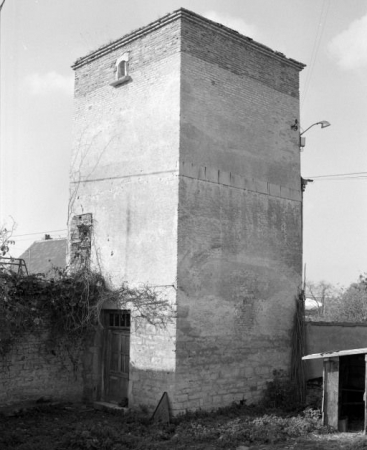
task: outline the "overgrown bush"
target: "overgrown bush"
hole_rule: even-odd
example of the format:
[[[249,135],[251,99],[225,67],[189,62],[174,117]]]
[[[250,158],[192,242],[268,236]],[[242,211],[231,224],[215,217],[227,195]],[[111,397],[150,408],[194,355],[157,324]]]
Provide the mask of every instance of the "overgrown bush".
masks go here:
[[[60,272],[57,278],[47,279],[41,275],[24,275],[11,272],[4,272],[0,274],[0,354],[4,355],[10,351],[11,347],[27,333],[34,333],[43,332],[47,327],[50,340],[58,342],[67,340],[71,344],[76,344],[87,332],[98,324],[97,310],[96,310],[103,287],[103,281],[101,277],[87,270],[83,270],[71,275]]]
[[[238,413],[238,417],[232,418],[234,408],[230,407],[227,414],[223,414],[223,419],[218,422],[218,412],[208,413],[199,418],[188,420],[184,415],[176,430],[178,437],[190,436],[195,442],[200,440],[205,441],[215,440],[222,448],[226,448],[246,442],[249,444],[256,443],[272,444],[312,433],[321,434],[332,432],[333,430],[322,425],[320,418],[319,411],[313,412],[308,410],[304,413],[293,416],[286,415],[280,411],[272,413],[263,413],[261,408],[251,408],[247,407],[241,408],[236,407],[234,412]]]
[[[74,273],[69,273],[65,270],[56,270],[54,278],[46,278],[43,274],[33,275],[25,275],[7,271],[0,272],[0,356],[7,354],[16,343],[27,333],[37,333],[47,331],[48,335],[48,341],[60,344],[69,352],[78,349],[90,332],[100,325],[100,313],[105,301],[115,305],[120,309],[130,309],[137,325],[141,319],[160,327],[165,327],[175,314],[170,304],[165,298],[161,298],[154,289],[146,286],[139,288],[130,288],[125,282],[117,289],[109,288],[102,275],[85,267]]]

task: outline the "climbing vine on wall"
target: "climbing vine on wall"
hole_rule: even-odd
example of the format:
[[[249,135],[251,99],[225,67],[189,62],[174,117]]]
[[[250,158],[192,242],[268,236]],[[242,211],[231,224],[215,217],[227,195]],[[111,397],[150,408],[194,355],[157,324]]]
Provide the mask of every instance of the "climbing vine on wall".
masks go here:
[[[175,314],[168,300],[162,297],[152,288],[145,286],[138,288],[131,288],[125,283],[115,289],[110,288],[101,274],[84,267],[78,271],[71,274],[64,270],[55,270],[54,278],[46,278],[42,275],[24,275],[11,272],[0,272],[0,356],[4,356],[28,333],[42,333],[46,331],[50,345],[54,344],[61,345],[69,352],[80,347],[91,331],[101,326],[100,319],[100,313],[105,302],[112,303],[116,308],[129,309],[138,325],[141,320],[146,321],[158,327],[166,327]]]
[[[306,390],[304,368],[302,358],[305,353],[305,295],[303,290],[301,290],[295,300],[296,302],[296,309],[294,319],[292,334],[291,363],[291,368],[290,372],[291,380],[297,386],[296,395],[300,403],[304,403]]]

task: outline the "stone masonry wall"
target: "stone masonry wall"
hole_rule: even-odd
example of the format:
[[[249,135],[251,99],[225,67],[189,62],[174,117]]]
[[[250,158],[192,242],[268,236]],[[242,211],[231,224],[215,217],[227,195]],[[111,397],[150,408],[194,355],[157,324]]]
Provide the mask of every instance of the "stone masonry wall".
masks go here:
[[[18,402],[36,400],[42,397],[72,401],[81,401],[83,396],[83,373],[81,360],[75,367],[67,356],[56,349],[52,350],[45,345],[45,335],[28,335],[23,338],[21,342],[13,348],[11,352],[0,359],[0,405],[6,405]]]
[[[92,213],[93,220],[92,260],[115,286],[124,280],[133,285],[143,283],[164,288],[171,303],[179,308],[177,324],[162,332],[147,326],[131,333],[130,396],[133,404],[146,403],[155,405],[163,391],[169,391],[174,413],[198,407],[222,406],[238,399],[257,400],[274,368],[288,368],[290,352],[290,331],[297,290],[301,282],[302,260],[300,165],[298,141],[299,133],[290,128],[299,118],[298,73],[302,65],[231,31],[185,10],[179,10],[76,62],[74,149],[71,170],[72,214]],[[116,59],[129,51],[129,81],[117,87],[109,86],[114,79]]]
[[[290,361],[290,336],[297,292],[301,283],[302,261],[302,242],[299,135],[289,127],[299,116],[298,91],[298,73],[301,66],[249,46],[235,35],[231,36],[195,20],[183,20],[182,29],[180,179],[178,233],[178,318],[175,410],[218,407],[238,400],[257,401],[275,369],[288,369]]]
[[[177,265],[178,168],[180,99],[180,27],[178,21],[166,23],[163,27],[152,27],[150,33],[136,33],[134,39],[127,37],[97,58],[92,55],[76,63],[74,142],[71,186],[72,214],[92,213],[93,217],[92,261],[115,287],[126,280],[131,287],[145,284],[162,289],[164,295],[174,305],[176,301],[175,290],[171,287],[176,284]],[[172,390],[175,368],[175,324],[166,330],[158,330],[148,324],[136,330],[132,319],[130,347],[130,369],[129,404],[156,406],[163,392]],[[129,82],[116,87],[109,85],[115,79],[116,59],[129,51]],[[94,372],[90,379],[90,393],[95,392],[103,399],[103,377]],[[98,351],[90,353],[90,359],[98,360]],[[99,373],[103,372],[103,360],[100,361]],[[98,394],[98,382],[102,389]]]
[[[172,323],[163,329],[158,328],[148,323],[144,323],[139,326],[132,329],[131,340],[131,351],[134,356],[131,362],[131,379],[129,397],[129,404],[135,406],[144,405],[153,411],[157,405],[163,393],[166,391],[170,400],[174,399],[176,372],[175,374],[176,362],[175,347],[176,339],[176,325]]]
[[[274,368],[288,370],[290,361],[290,337],[296,294],[301,281],[299,255],[300,251],[301,203],[213,183],[182,177],[180,185],[180,199],[183,206],[179,219],[178,326],[177,342],[176,399],[175,406],[178,410],[196,408],[211,408],[243,399],[251,402],[258,401],[267,381],[272,380]]]

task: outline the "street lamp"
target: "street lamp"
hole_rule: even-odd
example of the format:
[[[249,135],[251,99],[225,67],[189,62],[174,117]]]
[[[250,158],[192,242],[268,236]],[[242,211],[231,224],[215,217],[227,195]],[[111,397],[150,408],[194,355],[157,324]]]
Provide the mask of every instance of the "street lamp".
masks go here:
[[[301,133],[300,132],[300,136],[301,136],[307,131],[311,128],[316,125],[321,125],[321,128],[325,128],[331,125],[328,121],[324,120],[321,121],[316,123],[315,123],[310,126],[305,130]]]
[[[321,128],[325,128],[330,126],[331,125],[328,121],[324,120],[322,120],[311,125],[299,135],[300,137],[300,142],[299,144],[301,148],[305,147],[306,143],[306,138],[301,136],[311,128],[316,125],[321,125]]]

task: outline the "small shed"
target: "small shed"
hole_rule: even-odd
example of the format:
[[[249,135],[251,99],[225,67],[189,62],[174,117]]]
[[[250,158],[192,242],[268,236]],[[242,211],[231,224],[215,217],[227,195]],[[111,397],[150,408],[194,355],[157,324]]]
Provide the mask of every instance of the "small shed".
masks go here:
[[[366,434],[366,399],[367,381],[366,376],[367,352],[367,348],[324,352],[305,356],[301,359],[306,360],[321,358],[323,361],[323,400],[322,405],[323,423],[341,431],[353,430],[363,430]]]

